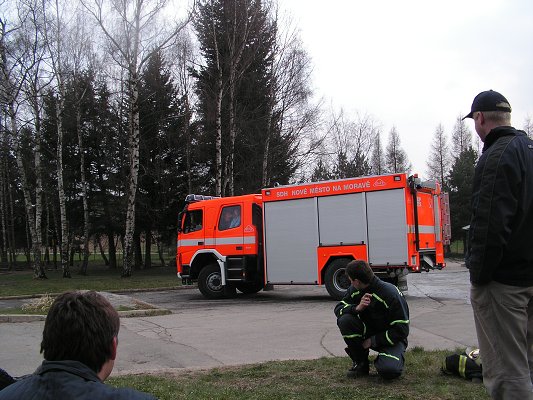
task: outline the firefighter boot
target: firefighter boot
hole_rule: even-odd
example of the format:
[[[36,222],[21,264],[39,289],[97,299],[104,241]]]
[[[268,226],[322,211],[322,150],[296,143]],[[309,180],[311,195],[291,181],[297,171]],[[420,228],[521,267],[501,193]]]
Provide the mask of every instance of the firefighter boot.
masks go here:
[[[370,375],[369,374],[369,359],[368,361],[369,349],[363,349],[355,351],[346,347],[345,350],[353,362],[352,366],[347,372],[346,376],[349,378],[356,378]]]

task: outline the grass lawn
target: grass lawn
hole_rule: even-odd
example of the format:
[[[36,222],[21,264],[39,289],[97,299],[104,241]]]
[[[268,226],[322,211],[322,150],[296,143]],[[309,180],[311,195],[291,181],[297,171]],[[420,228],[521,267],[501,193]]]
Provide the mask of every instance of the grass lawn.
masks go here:
[[[272,362],[247,366],[220,368],[204,371],[185,371],[162,375],[144,375],[126,376],[110,378],[109,383],[115,386],[131,387],[154,395],[161,400],[188,399],[301,399],[309,400],[330,399],[362,400],[401,399],[437,400],[441,399],[456,400],[490,399],[482,384],[470,382],[458,377],[445,375],[439,370],[446,355],[453,353],[449,351],[437,351],[427,352],[419,348],[415,348],[406,353],[406,370],[403,376],[393,381],[384,381],[375,374],[362,379],[349,379],[344,376],[349,364],[348,357],[323,358],[316,360]]]
[[[76,267],[71,268],[72,279],[62,278],[62,269],[46,269],[47,280],[33,280],[33,271],[29,268],[23,270],[3,271],[0,275],[0,296],[31,295],[50,293],[61,293],[68,290],[86,289],[100,291],[115,291],[144,288],[173,287],[181,285],[181,280],[177,278],[175,267],[155,267],[144,270],[133,270],[131,278],[120,278],[121,269],[111,270],[102,265],[91,263],[88,268],[87,275],[80,275]]]

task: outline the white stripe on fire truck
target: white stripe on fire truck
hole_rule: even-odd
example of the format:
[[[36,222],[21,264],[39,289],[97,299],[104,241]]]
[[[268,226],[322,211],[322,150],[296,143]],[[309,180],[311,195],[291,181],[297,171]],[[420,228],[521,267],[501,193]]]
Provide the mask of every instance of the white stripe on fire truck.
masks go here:
[[[431,225],[419,225],[418,229],[420,234],[434,234],[435,232],[435,226]],[[408,228],[408,233],[415,233],[415,229],[414,225],[409,225]]]
[[[203,244],[209,246],[217,244],[218,245],[228,245],[251,244],[255,244],[256,242],[255,237],[251,236],[247,236],[243,237],[229,237],[214,239],[216,238],[205,238],[205,239]],[[181,247],[194,246],[199,246],[199,242],[201,242],[201,239],[182,239],[177,242],[177,245]]]

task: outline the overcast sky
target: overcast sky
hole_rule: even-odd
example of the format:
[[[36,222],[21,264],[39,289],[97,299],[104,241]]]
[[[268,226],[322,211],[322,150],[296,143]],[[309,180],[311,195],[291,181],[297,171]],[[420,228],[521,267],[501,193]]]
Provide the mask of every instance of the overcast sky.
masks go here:
[[[413,171],[426,176],[426,161],[437,125],[441,122],[449,138],[458,115],[468,114],[473,98],[481,91],[491,89],[501,92],[512,105],[513,126],[521,129],[528,114],[533,119],[533,0],[447,0],[443,1],[421,0],[279,0],[280,6],[291,14],[295,24],[299,27],[302,40],[314,64],[313,77],[315,96],[353,115],[357,112],[370,114],[382,124],[382,141],[386,145],[392,125],[396,127],[413,167]],[[473,122],[466,122],[474,134]]]

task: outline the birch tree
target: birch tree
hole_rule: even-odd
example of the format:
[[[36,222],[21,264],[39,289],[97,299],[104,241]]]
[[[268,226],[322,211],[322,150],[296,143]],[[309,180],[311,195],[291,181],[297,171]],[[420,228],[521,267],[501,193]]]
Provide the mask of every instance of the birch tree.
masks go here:
[[[139,80],[142,69],[152,54],[169,46],[179,33],[191,19],[193,12],[189,12],[185,20],[179,23],[170,24],[162,19],[162,13],[169,2],[168,0],[93,0],[82,0],[85,9],[93,16],[108,42],[110,49],[110,54],[120,69],[126,72],[127,80],[129,111],[129,172],[127,190],[127,205],[124,242],[124,255],[122,277],[131,277],[133,256],[133,237],[135,230],[135,207],[139,168]]]
[[[60,210],[61,244],[60,242],[61,254],[61,260],[62,274],[64,278],[71,278],[71,274],[69,264],[69,247],[70,243],[69,224],[67,217],[67,209],[65,189],[63,153],[64,135],[63,122],[65,107],[65,99],[66,95],[65,84],[67,72],[64,63],[64,48],[62,31],[66,28],[62,14],[63,10],[60,6],[59,0],[55,0],[53,8],[43,10],[45,15],[44,21],[43,32],[47,46],[56,87],[56,94],[57,98],[55,112],[57,132],[57,149],[56,155],[57,177],[58,193]]]
[[[23,106],[23,88],[39,60],[38,58],[40,54],[37,50],[39,35],[37,29],[39,10],[36,3],[30,2],[26,3],[20,2],[17,10],[18,20],[13,28],[9,30],[6,18],[0,19],[0,101],[8,116],[10,123],[10,128],[18,170],[20,175],[27,221],[33,258],[34,279],[47,279],[41,260],[40,217],[41,211],[38,207],[35,214],[30,185],[26,168],[23,161],[24,157],[22,152],[19,121],[20,117],[19,112]],[[8,44],[8,38],[12,39]],[[40,201],[36,204],[40,207]],[[38,198],[41,193],[37,193]]]
[[[317,110],[310,107],[309,100],[311,96],[311,59],[303,47],[298,31],[289,18],[284,20],[279,17],[279,12],[276,8],[271,25],[275,34],[269,63],[270,67],[269,75],[267,103],[268,108],[266,132],[264,142],[262,173],[262,188],[270,185],[270,172],[269,163],[274,162],[270,146],[277,129],[289,142],[298,143],[301,134],[305,129],[315,125],[315,118],[318,114]],[[307,150],[312,151],[317,141],[309,140],[311,145]]]

